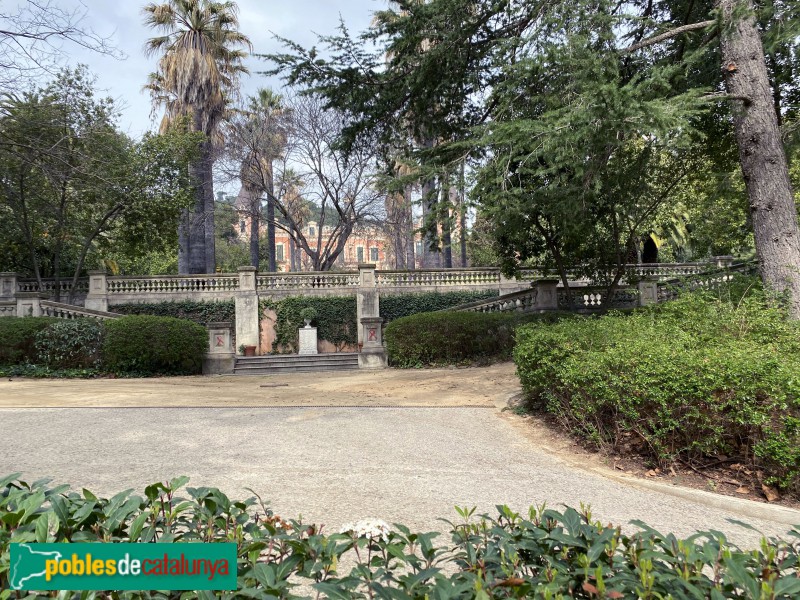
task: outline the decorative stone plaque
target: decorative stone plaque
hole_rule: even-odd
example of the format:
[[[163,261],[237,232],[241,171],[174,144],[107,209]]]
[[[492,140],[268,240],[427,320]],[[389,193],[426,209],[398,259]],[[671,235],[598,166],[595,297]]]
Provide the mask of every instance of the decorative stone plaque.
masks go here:
[[[317,343],[317,328],[313,327],[305,327],[299,329],[299,354],[303,355],[318,354]]]

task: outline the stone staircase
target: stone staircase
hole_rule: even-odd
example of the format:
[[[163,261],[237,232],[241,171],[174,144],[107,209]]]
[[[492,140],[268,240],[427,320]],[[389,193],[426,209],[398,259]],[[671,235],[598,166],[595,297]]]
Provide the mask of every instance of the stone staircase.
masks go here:
[[[358,353],[324,353],[313,355],[269,355],[254,357],[243,357],[237,356],[234,369],[234,375],[262,375],[287,374],[305,372],[332,371],[354,370],[359,368]]]

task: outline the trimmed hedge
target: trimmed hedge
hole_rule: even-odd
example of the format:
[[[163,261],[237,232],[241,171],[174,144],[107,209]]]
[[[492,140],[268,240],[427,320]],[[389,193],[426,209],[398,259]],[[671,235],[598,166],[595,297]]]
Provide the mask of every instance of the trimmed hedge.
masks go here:
[[[59,320],[40,331],[35,335],[36,359],[37,365],[43,365],[49,368],[60,369],[90,369],[98,367],[101,361],[100,353],[104,328],[102,323],[93,319],[78,319],[74,320]]]
[[[36,334],[59,320],[47,317],[26,317],[22,318],[12,317],[0,317],[0,364],[11,365],[30,363],[36,362]]]
[[[690,461],[714,459],[722,455],[764,472],[767,482],[796,493],[800,487],[800,324],[788,321],[782,311],[769,307],[760,291],[732,303],[703,293],[686,294],[675,301],[629,314],[573,319],[547,326],[529,325],[519,329],[514,356],[518,372],[531,406],[555,414],[567,429],[595,445],[635,451],[664,465],[676,459]]]
[[[552,322],[562,317],[557,313],[521,315],[514,313],[490,313],[443,311],[432,313],[424,313],[394,320],[386,328],[384,333],[390,365],[404,368],[413,367],[460,364],[480,364],[509,359],[514,345],[514,331],[521,323],[533,321]]]
[[[208,334],[204,327],[190,321],[168,317],[134,315],[106,321],[102,349],[103,365],[111,371],[133,372],[145,374],[193,374],[200,373],[202,366],[202,360],[208,346]]]
[[[237,591],[223,593],[224,598],[297,598],[302,597],[408,599],[528,598],[625,599],[763,598],[788,600],[799,597],[800,544],[775,538],[764,540],[752,550],[739,550],[718,531],[700,532],[686,539],[659,532],[638,521],[635,533],[623,533],[622,528],[603,524],[588,508],[556,510],[532,507],[523,515],[499,505],[497,515],[474,515],[474,509],[457,508],[458,519],[449,523],[449,537],[433,532],[413,532],[401,524],[391,526],[375,520],[349,524],[338,533],[298,520],[284,520],[256,497],[236,501],[213,487],[185,488],[187,477],[147,486],[141,496],[124,491],[110,499],[60,486],[50,487],[48,478],[27,484],[15,474],[0,480],[0,600],[16,597],[48,598],[52,593],[10,591],[10,543],[32,542],[237,543]],[[215,597],[213,592],[179,591],[64,592],[62,598],[109,597],[124,599],[192,600]]]
[[[126,315],[146,315],[170,317],[189,320],[202,325],[214,322],[235,322],[235,306],[233,300],[211,301],[191,301],[187,300],[178,302],[173,301],[154,303],[134,303],[114,305],[110,308],[113,312]]]

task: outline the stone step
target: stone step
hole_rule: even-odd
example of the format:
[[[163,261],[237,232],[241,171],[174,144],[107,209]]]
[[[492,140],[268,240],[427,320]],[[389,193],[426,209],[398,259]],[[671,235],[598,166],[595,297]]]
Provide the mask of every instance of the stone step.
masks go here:
[[[314,355],[269,355],[254,357],[237,357],[234,370],[234,374],[267,374],[301,372],[343,370],[358,369],[358,353],[327,353]]]

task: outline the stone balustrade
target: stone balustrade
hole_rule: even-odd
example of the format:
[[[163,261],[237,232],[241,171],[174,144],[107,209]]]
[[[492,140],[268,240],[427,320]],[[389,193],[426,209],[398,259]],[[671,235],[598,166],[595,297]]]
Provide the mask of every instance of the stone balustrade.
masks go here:
[[[153,294],[158,295],[169,294],[174,295],[187,294],[220,293],[231,293],[238,289],[239,282],[237,274],[216,274],[212,275],[199,275],[140,277],[118,276],[107,277],[108,295],[146,295]]]
[[[499,287],[501,282],[500,270],[496,268],[476,268],[474,269],[431,269],[411,271],[376,271],[376,280],[378,289],[387,289],[392,288],[404,291],[439,291],[466,289],[495,289]]]
[[[83,308],[72,305],[55,302],[47,300],[40,300],[39,304],[40,306],[41,316],[52,317],[62,319],[76,319],[91,318],[101,320],[112,319],[120,317],[123,315],[114,313]]]
[[[320,272],[300,273],[294,272],[292,273],[261,274],[257,275],[257,291],[273,295],[304,295],[327,294],[339,292],[354,293],[359,284],[359,272]]]

